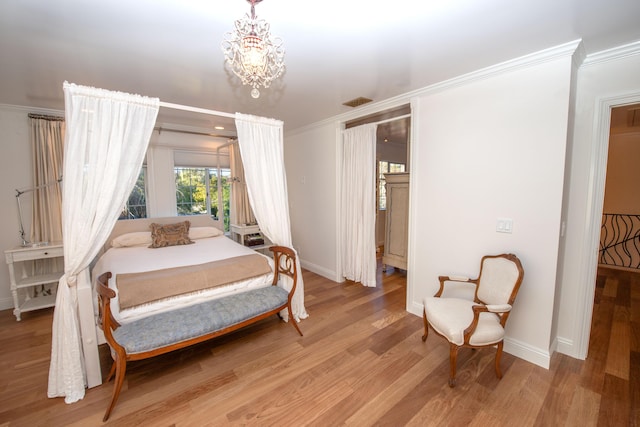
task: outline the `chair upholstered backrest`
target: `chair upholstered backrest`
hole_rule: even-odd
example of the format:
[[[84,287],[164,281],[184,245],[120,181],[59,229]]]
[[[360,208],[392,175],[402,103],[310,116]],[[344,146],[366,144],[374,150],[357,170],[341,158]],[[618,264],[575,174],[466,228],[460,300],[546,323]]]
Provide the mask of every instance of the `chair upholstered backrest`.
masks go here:
[[[498,256],[486,256],[482,259],[477,298],[486,304],[511,304],[515,296],[514,289],[519,286],[522,279],[523,271],[519,261],[514,255],[502,255]]]

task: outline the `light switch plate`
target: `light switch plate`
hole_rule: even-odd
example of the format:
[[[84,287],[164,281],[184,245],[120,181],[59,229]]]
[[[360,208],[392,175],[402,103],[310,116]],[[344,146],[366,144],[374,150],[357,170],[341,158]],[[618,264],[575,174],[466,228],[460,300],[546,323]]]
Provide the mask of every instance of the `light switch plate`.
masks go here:
[[[512,233],[513,227],[513,220],[509,218],[497,218],[496,232],[507,233]]]

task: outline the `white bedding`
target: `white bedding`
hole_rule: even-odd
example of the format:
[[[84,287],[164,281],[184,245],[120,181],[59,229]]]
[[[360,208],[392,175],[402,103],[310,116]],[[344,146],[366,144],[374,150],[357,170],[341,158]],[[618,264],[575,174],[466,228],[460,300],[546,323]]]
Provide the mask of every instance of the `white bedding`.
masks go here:
[[[116,283],[117,274],[133,273],[200,264],[237,256],[255,254],[252,249],[241,245],[224,236],[194,240],[194,244],[152,249],[145,246],[115,248],[111,248],[98,260],[92,271],[94,287],[98,276],[107,271],[112,272],[112,277],[109,281],[109,287],[116,291],[116,297],[111,300],[111,310],[116,321],[122,324],[136,320],[150,315],[184,306],[192,305],[205,300],[217,298],[255,288],[271,285],[273,278],[273,273],[255,278],[211,289],[178,296],[169,299],[127,309],[120,310],[119,306]],[[271,267],[273,272],[273,259],[266,256]],[[94,288],[94,300],[97,305],[97,296]]]

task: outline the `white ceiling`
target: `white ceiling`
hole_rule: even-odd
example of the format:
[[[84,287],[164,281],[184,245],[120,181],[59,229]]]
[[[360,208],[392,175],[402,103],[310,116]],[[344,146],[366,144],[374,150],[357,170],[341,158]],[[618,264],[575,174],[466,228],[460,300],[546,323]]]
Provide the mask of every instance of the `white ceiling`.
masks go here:
[[[237,78],[225,71],[220,45],[224,33],[233,28],[233,21],[249,11],[249,4],[242,0],[0,0],[0,103],[63,110],[63,81],[156,97],[163,101],[228,112],[240,112],[282,119],[286,129],[294,129],[353,109],[341,104],[360,95],[379,101],[491,65],[581,38],[587,54],[640,40],[640,0],[325,0],[313,2],[298,0],[265,0],[256,6],[256,14],[271,23],[272,33],[284,39],[286,72],[273,86],[262,91],[258,101],[250,97],[249,88],[241,86]],[[212,127],[220,119],[162,109],[159,122]]]

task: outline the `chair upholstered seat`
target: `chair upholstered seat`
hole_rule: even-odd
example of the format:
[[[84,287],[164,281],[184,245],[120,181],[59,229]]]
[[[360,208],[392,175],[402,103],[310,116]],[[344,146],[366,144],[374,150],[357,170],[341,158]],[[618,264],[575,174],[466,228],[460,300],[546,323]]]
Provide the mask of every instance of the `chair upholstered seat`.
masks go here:
[[[425,309],[429,315],[429,322],[434,330],[445,337],[449,341],[459,346],[464,345],[464,331],[472,322],[474,316],[472,306],[477,304],[472,301],[456,298],[446,298],[428,297],[424,299]],[[471,336],[469,340],[469,344],[478,346],[482,346],[494,344],[502,340],[504,336],[504,329],[500,324],[500,320],[499,316],[493,313],[480,313],[477,330]]]

